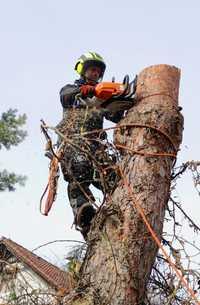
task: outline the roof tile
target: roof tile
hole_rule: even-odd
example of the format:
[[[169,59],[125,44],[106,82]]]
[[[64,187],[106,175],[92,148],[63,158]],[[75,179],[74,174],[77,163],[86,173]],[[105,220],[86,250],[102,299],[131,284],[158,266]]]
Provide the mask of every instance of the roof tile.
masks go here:
[[[45,280],[51,286],[57,290],[61,290],[66,292],[65,293],[69,292],[74,286],[74,281],[71,275],[68,273],[60,269],[56,266],[48,262],[27,249],[18,244],[10,239],[8,239],[4,237],[0,240],[0,244],[2,244],[6,246],[6,247],[13,255],[30,268],[37,274]]]

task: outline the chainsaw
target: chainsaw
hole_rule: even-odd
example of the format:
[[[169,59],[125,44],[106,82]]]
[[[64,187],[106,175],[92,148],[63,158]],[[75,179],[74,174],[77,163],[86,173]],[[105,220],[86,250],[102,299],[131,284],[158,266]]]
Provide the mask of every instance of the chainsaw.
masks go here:
[[[137,83],[137,75],[132,82],[129,81],[129,77],[127,74],[124,78],[122,83],[117,83],[113,77],[112,82],[101,82],[96,85],[94,95],[97,99],[93,100],[89,105],[82,99],[80,94],[79,93],[76,97],[77,101],[79,100],[82,105],[84,104],[88,106],[95,106],[98,108],[102,108],[108,111],[115,112],[115,111],[126,110],[130,109],[134,104],[135,100],[135,94]],[[78,102],[76,105],[79,104]]]

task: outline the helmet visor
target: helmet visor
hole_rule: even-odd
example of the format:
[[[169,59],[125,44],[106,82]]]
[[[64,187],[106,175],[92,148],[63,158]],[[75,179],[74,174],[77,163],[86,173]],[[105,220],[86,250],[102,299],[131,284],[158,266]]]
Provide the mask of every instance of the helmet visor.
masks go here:
[[[97,60],[89,60],[85,62],[83,66],[82,76],[83,75],[84,75],[87,69],[92,66],[99,67],[101,69],[101,73],[100,78],[104,76],[103,75],[105,71],[106,66],[105,63]]]

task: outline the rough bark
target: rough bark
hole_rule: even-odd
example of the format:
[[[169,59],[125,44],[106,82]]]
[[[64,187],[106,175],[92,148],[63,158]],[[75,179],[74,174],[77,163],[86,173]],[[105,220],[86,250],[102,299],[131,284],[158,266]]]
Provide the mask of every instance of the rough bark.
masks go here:
[[[64,298],[64,304],[83,305],[105,304],[118,305],[138,305],[144,302],[146,287],[157,252],[158,247],[153,239],[139,213],[135,203],[141,206],[147,219],[157,236],[161,240],[165,211],[169,196],[170,188],[170,174],[175,159],[169,156],[143,155],[132,151],[151,153],[174,153],[174,150],[178,150],[182,139],[183,119],[178,107],[178,96],[180,72],[176,67],[165,65],[156,65],[145,69],[138,75],[137,96],[137,101],[134,107],[130,109],[120,125],[130,125],[117,130],[114,136],[116,144],[127,146],[129,150],[121,148],[122,160],[119,165],[123,174],[118,186],[102,208],[95,219],[89,238],[89,245],[80,274],[79,289]],[[130,187],[128,192],[127,183]],[[145,125],[153,127],[142,127]]]

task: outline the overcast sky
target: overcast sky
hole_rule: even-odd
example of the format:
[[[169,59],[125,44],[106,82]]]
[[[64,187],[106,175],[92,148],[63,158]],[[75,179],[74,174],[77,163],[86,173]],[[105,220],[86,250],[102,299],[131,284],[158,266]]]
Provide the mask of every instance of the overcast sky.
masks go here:
[[[200,37],[199,33],[200,25],[200,1],[164,1],[104,0],[98,1],[34,0],[0,1],[0,102],[0,112],[6,111],[10,107],[18,109],[21,114],[26,113],[28,118],[26,126],[29,135],[23,143],[9,151],[1,150],[0,169],[4,168],[29,176],[25,188],[19,187],[15,193],[0,193],[0,235],[8,237],[30,249],[34,248],[48,241],[59,239],[74,239],[81,240],[80,234],[71,228],[73,217],[68,203],[66,190],[67,184],[60,179],[58,197],[49,216],[45,217],[39,214],[39,200],[47,182],[48,170],[48,162],[43,155],[45,141],[39,127],[41,117],[50,125],[56,125],[62,117],[62,110],[59,98],[59,91],[62,86],[73,81],[77,76],[73,69],[77,59],[83,52],[92,51],[100,53],[105,59],[107,66],[104,80],[110,81],[113,74],[119,82],[127,72],[133,77],[146,67],[155,64],[167,64],[174,65],[181,69],[180,104],[183,108],[185,123],[184,137],[182,147],[178,157],[178,163],[189,160],[199,160],[200,144],[199,136],[200,124],[199,116],[200,108]],[[196,193],[193,189],[190,175],[186,175],[184,179],[179,183],[177,195],[183,202],[183,206],[200,226],[200,201]]]

